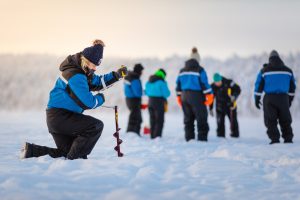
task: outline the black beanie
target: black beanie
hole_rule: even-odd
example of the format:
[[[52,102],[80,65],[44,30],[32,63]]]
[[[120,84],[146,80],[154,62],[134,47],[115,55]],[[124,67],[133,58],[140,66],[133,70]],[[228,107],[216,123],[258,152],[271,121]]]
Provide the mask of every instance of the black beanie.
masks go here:
[[[98,66],[101,64],[101,60],[103,56],[103,46],[99,44],[96,44],[96,45],[89,47],[85,48],[82,53],[83,56],[95,65]]]
[[[141,73],[144,68],[140,63],[136,64],[135,65],[133,71],[138,74],[141,75]]]

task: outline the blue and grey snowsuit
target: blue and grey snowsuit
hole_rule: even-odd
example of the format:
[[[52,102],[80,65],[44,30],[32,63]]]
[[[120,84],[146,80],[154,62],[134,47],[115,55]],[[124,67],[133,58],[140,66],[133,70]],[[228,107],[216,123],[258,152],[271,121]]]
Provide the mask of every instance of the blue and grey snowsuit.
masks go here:
[[[294,76],[293,72],[290,68],[286,67],[282,61],[279,56],[271,56],[269,59],[269,64],[265,67],[261,69],[257,76],[255,84],[255,93],[254,95],[257,107],[259,108],[260,99],[263,93],[265,93],[263,101],[264,119],[265,125],[267,128],[267,132],[268,136],[271,140],[271,144],[274,143],[278,143],[280,138],[280,133],[277,127],[278,121],[282,131],[282,135],[284,142],[288,143],[292,142],[293,137],[293,133],[291,125],[292,119],[289,108],[290,107],[295,94],[296,85]]]
[[[207,137],[209,129],[208,125],[207,120],[208,115],[206,106],[204,104],[205,98],[205,94],[212,94],[212,89],[208,81],[206,73],[203,67],[200,66],[198,62],[194,59],[191,59],[185,62],[185,67],[181,69],[178,77],[176,83],[177,84],[176,89],[177,95],[181,96],[182,102],[182,107],[184,114],[185,133],[185,137],[186,141],[193,139],[195,139],[194,123],[195,119],[197,122],[198,140],[203,141],[207,141]]]
[[[103,122],[93,117],[81,114],[85,109],[94,109],[100,106],[104,103],[104,96],[100,94],[93,95],[91,91],[98,91],[108,87],[118,80],[118,77],[115,72],[112,72],[102,76],[94,75],[88,77],[85,73],[81,66],[81,53],[76,53],[78,54],[68,56],[60,65],[61,75],[56,81],[54,88],[51,90],[49,98],[48,107],[46,111],[48,128],[56,144],[57,148],[52,148],[31,144],[30,153],[30,157],[36,157],[44,155],[49,155],[54,158],[63,156],[69,159],[86,158],[90,153],[95,145],[101,134],[103,129]]]
[[[130,113],[128,121],[127,132],[133,132],[139,135],[140,135],[140,130],[142,121],[141,106],[141,100],[143,93],[142,84],[140,78],[140,74],[136,72],[132,71],[131,70],[125,78],[124,85],[124,91],[126,99],[126,104],[130,111]]]

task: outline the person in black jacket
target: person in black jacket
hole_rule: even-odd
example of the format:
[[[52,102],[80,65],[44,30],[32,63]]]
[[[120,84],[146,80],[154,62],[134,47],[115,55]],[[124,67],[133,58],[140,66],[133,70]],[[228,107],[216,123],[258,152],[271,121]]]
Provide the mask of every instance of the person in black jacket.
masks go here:
[[[138,134],[136,135],[140,135],[140,131],[142,120],[141,105],[141,101],[143,93],[142,83],[141,82],[140,78],[144,69],[143,65],[139,63],[134,66],[134,67],[133,71],[129,71],[127,76],[125,77],[124,86],[124,91],[126,99],[126,104],[130,112],[128,121],[127,132],[132,132]]]
[[[293,133],[291,125],[292,121],[292,117],[290,113],[290,107],[292,103],[295,93],[296,85],[294,76],[292,70],[285,65],[279,56],[277,51],[273,50],[270,54],[269,59],[269,63],[260,70],[257,76],[255,84],[255,91],[254,95],[255,101],[255,105],[259,110],[261,105],[260,99],[264,91],[265,94],[263,100],[264,122],[267,129],[267,134],[271,141],[269,144],[280,143],[280,133],[277,126],[278,121],[281,128],[282,136],[284,143],[293,143]]]
[[[217,136],[220,137],[225,137],[225,116],[228,116],[230,123],[231,137],[239,137],[239,130],[237,118],[237,106],[236,101],[241,91],[240,87],[236,83],[231,80],[221,76],[219,73],[215,73],[213,77],[214,81],[214,82],[211,86],[215,95],[216,112],[217,122]],[[213,115],[213,107],[214,103],[210,107],[210,115],[214,116]]]

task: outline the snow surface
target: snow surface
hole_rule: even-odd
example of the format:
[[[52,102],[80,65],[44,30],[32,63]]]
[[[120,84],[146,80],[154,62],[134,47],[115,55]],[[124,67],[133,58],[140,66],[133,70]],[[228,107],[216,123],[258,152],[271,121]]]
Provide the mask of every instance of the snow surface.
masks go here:
[[[295,133],[294,144],[284,144],[268,145],[269,141],[265,133],[262,116],[255,118],[240,118],[241,139],[235,139],[228,137],[224,139],[217,138],[215,132],[215,119],[209,118],[210,126],[209,141],[205,143],[195,141],[185,142],[181,113],[167,113],[164,131],[162,139],[150,140],[148,135],[144,135],[140,138],[132,134],[121,132],[121,137],[125,142],[120,146],[126,157],[118,158],[113,150],[116,142],[112,136],[114,129],[114,113],[103,109],[90,114],[104,121],[105,127],[102,135],[95,147],[88,160],[75,160],[53,159],[47,156],[22,160],[18,159],[21,146],[26,141],[54,147],[54,143],[47,130],[44,112],[0,113],[0,157],[0,199],[98,199],[111,200],[120,199],[124,200],[153,199],[187,200],[194,199],[300,199],[300,141],[299,137],[300,119],[294,119],[293,126]],[[126,129],[127,113],[120,113],[120,128]],[[146,125],[149,117],[144,113],[144,120]]]

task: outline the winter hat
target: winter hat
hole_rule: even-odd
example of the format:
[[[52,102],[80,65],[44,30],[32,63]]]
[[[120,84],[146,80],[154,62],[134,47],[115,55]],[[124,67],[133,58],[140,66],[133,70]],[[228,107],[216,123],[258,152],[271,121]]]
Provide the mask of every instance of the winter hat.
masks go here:
[[[155,72],[155,74],[156,76],[161,78],[164,79],[165,79],[166,75],[166,71],[163,69],[161,68]]]
[[[138,74],[141,75],[142,70],[143,72],[144,66],[143,68],[142,64],[138,63],[139,64],[135,64],[133,71]]]
[[[96,40],[93,42],[93,46],[85,48],[82,52],[82,55],[87,59],[94,64],[94,65],[99,66],[103,57],[103,51],[104,43],[100,40]]]
[[[220,82],[222,80],[222,76],[218,73],[215,73],[213,76],[214,83],[215,82]]]
[[[193,47],[192,49],[192,53],[198,53],[198,51],[196,47]]]
[[[269,58],[274,57],[279,57],[279,55],[277,51],[276,50],[272,50],[270,54]]]

